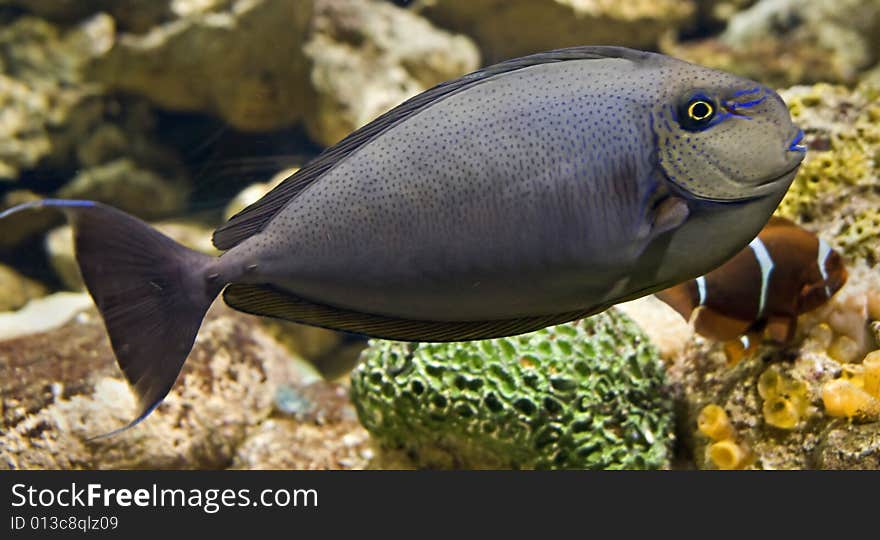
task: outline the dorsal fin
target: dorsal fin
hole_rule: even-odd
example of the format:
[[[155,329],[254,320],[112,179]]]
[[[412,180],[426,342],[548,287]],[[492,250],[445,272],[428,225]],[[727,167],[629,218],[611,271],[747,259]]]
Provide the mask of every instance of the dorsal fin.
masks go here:
[[[245,239],[261,231],[272,218],[294,198],[342,160],[394,125],[414,115],[446,97],[475,85],[492,77],[536,65],[572,60],[612,58],[643,59],[652,54],[620,47],[604,47],[584,46],[551,51],[505,61],[453,80],[442,83],[408,100],[352,133],[335,145],[328,148],[313,160],[285,180],[266,195],[237,214],[213,233],[213,243],[218,249],[225,250],[230,249]]]

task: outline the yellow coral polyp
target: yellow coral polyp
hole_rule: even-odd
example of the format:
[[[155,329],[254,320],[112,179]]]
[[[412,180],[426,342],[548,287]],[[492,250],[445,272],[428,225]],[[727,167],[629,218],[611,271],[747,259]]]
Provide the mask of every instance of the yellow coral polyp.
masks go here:
[[[748,462],[749,452],[732,440],[728,439],[720,441],[714,443],[708,447],[707,452],[709,460],[719,469],[724,470],[735,470],[743,468]]]
[[[807,386],[804,382],[784,377],[775,367],[770,367],[762,373],[757,382],[757,387],[759,394],[764,400],[762,410],[765,421],[770,425],[783,429],[794,429],[806,413],[809,403],[807,397]]]
[[[843,364],[841,374],[839,379],[846,381],[858,388],[863,388],[864,384],[864,370],[861,365],[853,364]]]
[[[865,390],[844,379],[837,379],[827,382],[822,389],[822,398],[827,414],[834,416],[851,418],[855,417],[866,418],[873,418],[880,415],[880,401]]]
[[[862,362],[862,368],[863,389],[876,398],[880,398],[880,350],[869,353]]]
[[[857,342],[848,336],[838,336],[832,343],[827,352],[831,358],[840,363],[849,363],[855,361],[859,355],[859,350],[860,348]]]
[[[766,423],[782,429],[793,429],[798,423],[801,416],[795,404],[790,400],[781,396],[775,396],[765,400],[763,407],[763,413]]]
[[[714,404],[710,404],[703,408],[698,417],[697,422],[699,431],[710,438],[714,441],[719,441],[732,438],[734,434],[734,430],[726,413],[723,408]]]
[[[760,376],[757,383],[757,388],[760,396],[766,400],[767,399],[778,394],[782,385],[782,377],[776,369],[771,367],[764,371]]]

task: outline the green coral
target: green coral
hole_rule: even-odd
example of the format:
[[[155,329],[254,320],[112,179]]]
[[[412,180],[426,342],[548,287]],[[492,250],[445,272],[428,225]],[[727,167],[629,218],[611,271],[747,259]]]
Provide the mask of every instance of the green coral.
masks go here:
[[[668,465],[673,435],[672,403],[665,391],[665,373],[657,352],[639,328],[621,313],[613,309],[591,318],[514,337],[474,342],[416,344],[374,340],[364,352],[359,366],[352,372],[351,393],[361,421],[386,450],[403,450],[420,466],[444,466],[474,468],[660,468]]]
[[[805,131],[809,153],[776,213],[801,223],[821,236],[843,255],[847,262],[866,261],[870,267],[880,262],[877,239],[880,231],[880,117],[880,90],[865,84],[853,90],[838,86],[819,84],[812,87],[797,87],[783,92],[794,119]]]
[[[880,105],[869,88],[864,87],[855,92],[841,86],[820,84],[810,87],[795,87],[784,94],[794,121],[805,129],[810,150],[785,198],[776,214],[799,221],[810,221],[845,203],[851,196],[858,195],[878,184],[878,164],[880,160]]]
[[[878,238],[880,238],[880,209],[873,207],[864,209],[849,216],[845,216],[841,219],[843,223],[835,236],[835,243],[849,259],[863,259],[872,267],[878,263]]]

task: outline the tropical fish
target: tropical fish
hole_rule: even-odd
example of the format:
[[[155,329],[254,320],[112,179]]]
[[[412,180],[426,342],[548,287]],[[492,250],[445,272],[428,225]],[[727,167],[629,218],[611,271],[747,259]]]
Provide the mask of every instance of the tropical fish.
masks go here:
[[[745,248],[721,266],[705,275],[657,293],[657,297],[672,307],[693,325],[696,332],[713,340],[727,342],[739,340],[728,345],[728,354],[733,360],[752,349],[764,338],[781,345],[790,342],[794,336],[799,315],[817,308],[829,300],[846,283],[847,273],[841,256],[822,239],[784,218],[772,217],[756,238]]]
[[[63,209],[74,225],[77,257],[85,282],[101,313],[118,361],[140,401],[137,423],[152,411],[172,387],[210,304],[221,291],[227,304],[242,311],[388,339],[419,341],[475,340],[522,333],[595,314],[616,303],[639,297],[708,272],[736,253],[757,234],[785,194],[807,149],[780,96],[759,83],[661,55],[616,47],[576,47],[509,60],[437,86],[409,100],[348,136],[215,231],[213,243],[224,252],[218,259],[186,249],[132,216],[96,202],[48,200],[28,205]]]

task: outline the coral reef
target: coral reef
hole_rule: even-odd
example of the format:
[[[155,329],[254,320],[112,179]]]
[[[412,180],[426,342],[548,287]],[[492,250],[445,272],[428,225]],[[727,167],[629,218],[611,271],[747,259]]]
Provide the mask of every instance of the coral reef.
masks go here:
[[[370,0],[320,0],[315,3],[315,12],[311,27],[311,34],[303,49],[311,67],[309,78],[315,98],[314,105],[305,112],[305,124],[312,137],[323,145],[332,144],[396,105],[432,86],[476,69],[479,63],[479,52],[470,39],[461,35],[451,35],[432,26],[428,21],[388,3]]]
[[[368,432],[360,425],[348,398],[348,387],[321,381],[310,382],[306,380],[298,386],[283,386],[278,389],[275,399],[277,412],[250,433],[247,438],[238,448],[231,467],[235,469],[361,469],[367,467],[374,454],[370,444]]]
[[[876,208],[878,168],[876,157],[880,151],[880,106],[875,93],[865,86],[852,91],[844,87],[819,84],[812,87],[795,87],[782,93],[791,110],[795,122],[805,127],[806,141],[810,150],[792,186],[780,206],[778,214],[799,221],[809,228],[812,222],[822,217],[835,216],[839,219],[824,228],[834,235],[846,237],[850,246],[849,254],[858,246],[859,230],[871,227],[870,209]]]
[[[875,421],[880,420],[880,350],[869,353],[859,364],[843,364],[840,377],[825,383],[822,388],[822,398],[827,415],[853,418],[862,421]]]
[[[386,452],[400,452],[421,467],[608,468],[654,468],[668,466],[672,436],[672,412],[664,387],[664,375],[655,349],[629,319],[613,309],[589,319],[520,336],[476,342],[441,344],[412,344],[373,340],[352,375],[352,394],[360,419]]]
[[[697,419],[697,426],[699,431],[714,441],[720,441],[733,438],[735,433],[726,412],[720,407],[714,404],[709,404],[701,410]]]
[[[102,12],[112,15],[118,26],[129,31],[144,32],[151,26],[171,16],[174,12],[181,13],[189,12],[195,9],[204,9],[208,6],[222,2],[228,2],[228,0],[126,0],[122,3],[118,0],[0,0],[0,6],[9,5],[25,9],[32,13],[58,23],[74,23],[97,13]]]
[[[751,458],[749,450],[735,441],[736,433],[724,409],[714,404],[708,404],[701,410],[697,419],[697,430],[712,441],[706,448],[705,455],[706,461],[713,464],[717,468],[723,470],[734,470],[741,469],[748,465]]]
[[[184,12],[142,33],[126,33],[118,37],[109,51],[94,60],[89,69],[89,76],[113,89],[136,93],[167,109],[209,112],[218,115],[234,126],[249,130],[262,130],[289,125],[298,121],[311,102],[307,89],[308,68],[302,50],[313,3],[296,0],[267,1],[256,0],[249,2],[214,2],[207,10]]]
[[[852,82],[859,71],[871,66],[879,60],[880,42],[880,4],[873,0],[812,0],[805,2],[798,0],[761,0],[755,5],[731,18],[726,29],[720,37],[721,41],[733,47],[746,47],[770,38],[785,42],[788,48],[810,47],[825,51],[838,66],[844,80]]]
[[[59,28],[43,20],[27,16],[16,19],[0,30],[0,104],[4,108],[0,123],[0,178],[19,181],[27,177],[29,191],[22,189],[4,195],[3,207],[47,195],[66,197],[91,197],[121,205],[130,212],[147,217],[165,215],[182,210],[188,191],[184,170],[175,154],[156,142],[152,132],[151,111],[139,100],[106,96],[100,85],[82,75],[87,63],[109,50],[115,35],[114,21],[107,15],[97,15],[70,28]],[[14,228],[0,240],[0,248],[11,248],[46,230],[58,219],[42,211],[14,217]],[[73,181],[58,190],[58,184],[75,174]]]
[[[616,44],[652,49],[745,75],[776,87],[806,84],[781,91],[811,150],[778,213],[815,232],[844,256],[851,279],[826,306],[800,317],[794,342],[786,348],[759,346],[754,355],[730,367],[722,346],[695,335],[673,310],[651,297],[619,307],[644,333],[617,312],[521,337],[470,344],[416,345],[374,341],[352,378],[357,413],[348,400],[346,383],[318,382],[318,374],[337,377],[354,364],[365,341],[318,328],[251,318],[215,305],[183,374],[168,399],[147,422],[111,441],[85,441],[128,421],[132,399],[112,357],[102,325],[87,294],[54,291],[81,288],[68,228],[59,212],[31,211],[9,217],[0,233],[0,468],[106,467],[360,468],[369,467],[670,467],[672,413],[665,392],[671,388],[678,402],[678,444],[699,468],[880,468],[880,240],[880,4],[874,0],[422,0],[407,3],[363,0],[0,0],[0,210],[45,197],[93,198],[157,223],[161,231],[199,251],[214,253],[209,231],[284,179],[291,171],[235,179],[229,184],[201,160],[259,159],[246,148],[232,157],[213,139],[217,131],[248,139],[274,159],[278,152],[303,152],[277,161],[278,169],[302,163],[317,151],[305,139],[327,146],[393,106],[429,87],[500,59],[569,45]],[[273,146],[268,139],[290,133],[302,147]],[[216,201],[203,196],[211,184],[224,184]],[[665,384],[653,343],[669,368]],[[232,201],[234,192],[257,181]]]
[[[47,160],[56,163],[64,160],[65,148],[73,142],[55,133],[59,128],[63,131],[83,122],[81,107],[99,91],[95,85],[86,83],[80,77],[79,68],[112,40],[112,23],[105,18],[99,18],[65,33],[46,21],[24,16],[0,28],[0,102],[3,112],[0,128],[0,178],[15,179],[22,170],[30,169]]]
[[[876,423],[862,425],[849,423],[836,426],[823,435],[822,439],[814,451],[812,464],[817,468],[851,470],[861,469],[866,470],[875,470],[880,469],[880,423]]]
[[[782,429],[795,429],[808,412],[809,403],[808,399],[807,386],[803,381],[793,379],[782,375],[775,366],[770,366],[758,377],[757,386],[758,393],[763,400],[762,411],[764,420],[768,425]]]
[[[613,0],[431,0],[423,2],[423,14],[438,25],[474,37],[489,62],[567,46],[596,44],[623,45],[640,48],[653,48],[663,33],[683,26],[691,20],[695,12],[694,2],[687,0],[644,0],[625,2]]]
[[[761,0],[749,8],[728,17],[726,29],[719,35],[696,41],[678,42],[671,36],[666,35],[661,48],[666,52],[702,64],[734,72],[779,87],[822,82],[839,83],[854,83],[862,73],[879,62],[880,38],[880,4],[872,0]]]
[[[23,306],[31,299],[41,297],[45,295],[47,291],[46,287],[39,283],[22,275],[10,267],[0,264],[0,312],[6,311],[15,310]]]
[[[690,451],[699,467],[720,467],[710,451],[712,430],[720,432],[723,424],[706,406],[723,408],[736,435],[736,443],[752,452],[746,468],[798,468],[829,467],[832,462],[818,459],[830,431],[841,430],[834,437],[844,438],[855,431],[840,425],[840,417],[876,424],[880,410],[874,405],[880,401],[866,390],[874,391],[877,351],[855,358],[857,363],[842,363],[834,357],[835,343],[854,340],[822,322],[839,306],[826,312],[803,317],[802,332],[791,349],[761,346],[757,354],[732,367],[728,366],[722,346],[695,336],[685,353],[671,360],[669,376],[684,413],[680,422],[684,427],[681,440]],[[868,347],[878,348],[872,337]]]
[[[877,121],[880,116],[876,91],[865,85],[852,89],[822,83],[811,87],[796,87],[782,92],[797,122],[805,129],[810,152],[777,214],[793,219],[822,238],[843,255],[850,280],[826,305],[800,317],[795,341],[788,348],[761,346],[755,355],[732,367],[727,366],[721,345],[694,336],[686,345],[683,352],[670,360],[669,378],[681,405],[681,440],[699,467],[717,467],[707,452],[712,442],[696,427],[700,412],[708,403],[724,408],[739,442],[750,450],[753,458],[746,468],[844,468],[868,466],[858,462],[856,446],[864,445],[867,462],[877,461],[878,399],[873,385],[874,363],[880,343],[870,323],[880,318],[880,275],[876,272],[880,245],[875,233],[874,211],[880,204],[880,172],[877,158],[880,154],[880,132]]]
[[[254,464],[265,458],[272,444],[259,438],[276,424],[262,424],[278,414],[274,396],[280,388],[308,388],[312,381],[294,357],[260,329],[255,320],[218,304],[211,310],[177,384],[162,405],[145,422],[110,439],[87,440],[128,423],[135,409],[134,399],[115,362],[98,315],[92,308],[82,312],[64,325],[41,333],[0,341],[2,424],[0,431],[0,468],[218,468],[240,463]],[[300,418],[296,430],[303,430],[310,439],[297,456],[289,456],[285,465],[300,468],[344,466],[363,431],[354,420],[354,412],[335,389],[310,393],[324,411],[320,417]],[[320,461],[311,462],[312,449]]]
[[[25,306],[16,311],[0,312],[0,340],[9,340],[24,336],[46,332],[63,325],[69,321],[75,316],[92,305],[92,299],[85,293],[59,292],[47,296],[30,300]],[[0,368],[7,369],[6,364],[0,364]]]
[[[124,33],[107,53],[93,60],[89,75],[113,89],[134,92],[167,109],[204,112],[218,116],[236,128],[247,131],[264,131],[283,128],[303,121],[313,138],[327,146],[409,97],[433,85],[477,68],[478,51],[465,36],[452,36],[431,26],[428,22],[390,4],[376,0],[255,0],[248,2],[215,2],[207,9],[183,12],[142,34]]]

